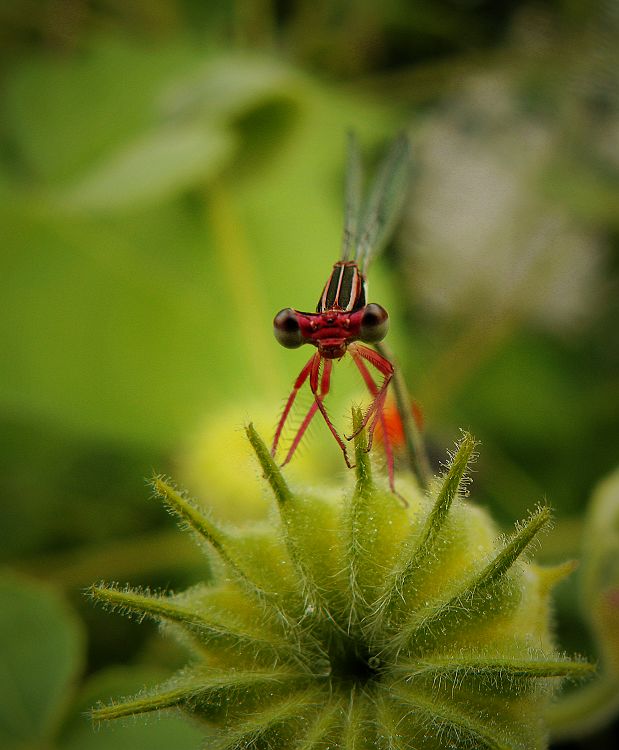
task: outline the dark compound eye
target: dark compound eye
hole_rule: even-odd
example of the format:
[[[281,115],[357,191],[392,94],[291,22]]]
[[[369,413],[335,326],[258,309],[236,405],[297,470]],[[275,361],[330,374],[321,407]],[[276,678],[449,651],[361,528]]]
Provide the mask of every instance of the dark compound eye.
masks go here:
[[[274,319],[274,334],[278,342],[283,346],[287,348],[296,348],[300,346],[304,343],[297,316],[294,310],[290,308],[286,308],[277,313]]]
[[[370,303],[365,308],[361,322],[359,339],[367,343],[376,343],[382,340],[386,336],[389,326],[389,320],[387,311],[381,306],[374,303]]]

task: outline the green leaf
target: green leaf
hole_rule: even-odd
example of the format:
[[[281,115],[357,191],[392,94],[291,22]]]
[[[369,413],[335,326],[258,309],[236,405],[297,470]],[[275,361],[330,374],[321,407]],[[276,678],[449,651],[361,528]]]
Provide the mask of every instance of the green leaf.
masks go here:
[[[605,669],[619,678],[619,469],[602,481],[593,496],[589,509],[583,537],[583,553],[581,577],[581,590],[582,610],[589,621],[597,642],[598,651]]]
[[[73,691],[73,683],[81,667],[83,655],[83,635],[78,622],[63,600],[46,587],[28,580],[6,575],[0,579],[0,642],[2,646],[0,657],[0,746],[5,750],[23,746],[48,745],[55,731]]]
[[[208,728],[190,723],[179,711],[166,711],[152,717],[94,724],[87,714],[96,703],[108,700],[110,694],[131,694],[162,678],[163,674],[147,668],[112,668],[99,673],[86,684],[73,710],[71,719],[58,743],[60,750],[172,750],[196,750],[203,745]]]
[[[0,204],[0,223],[5,242],[0,272],[5,313],[0,319],[0,405],[14,412],[65,424],[79,433],[115,439],[119,437],[167,448],[194,428],[203,415],[215,413],[234,401],[242,411],[249,401],[270,398],[274,415],[307,353],[283,351],[271,337],[273,312],[287,304],[303,308],[313,304],[339,251],[342,215],[343,147],[346,123],[359,129],[364,150],[395,128],[380,107],[298,77],[289,69],[240,58],[189,64],[181,53],[169,74],[133,53],[140,76],[129,68],[127,78],[141,104],[134,107],[123,88],[117,109],[110,108],[119,83],[109,81],[96,66],[109,62],[114,71],[130,66],[131,53],[111,50],[96,53],[79,74],[53,66],[55,75],[22,71],[11,84],[10,109],[15,131],[28,118],[20,95],[32,102],[55,82],[69,112],[54,108],[46,123],[53,136],[29,122],[16,147],[34,168],[33,191],[45,190],[44,170],[54,187],[88,179],[74,199],[92,207],[134,200],[133,210],[96,216],[90,211],[58,211],[58,193],[22,194],[21,204]],[[186,149],[182,164],[170,159],[157,175],[145,155],[172,147],[162,135],[190,131],[196,141],[201,130],[239,145],[231,166],[204,191],[187,194],[188,183],[211,170],[205,149],[195,174]],[[340,367],[330,407],[334,414],[349,413],[351,390],[346,386],[347,368]],[[275,102],[299,102],[294,128],[284,127]],[[389,296],[380,285],[380,268],[371,269],[375,299],[389,306]],[[88,94],[78,103],[69,92],[74,83],[80,90],[101,87],[102,102]],[[65,171],[54,153],[42,167],[47,149],[61,153],[73,166]],[[69,134],[77,128],[80,154],[70,154]],[[128,144],[134,144],[131,157],[112,163]],[[82,144],[81,116],[94,143]],[[109,143],[101,135],[105,123],[110,127]],[[95,180],[92,164],[105,165]],[[363,389],[356,375],[353,388]]]
[[[550,708],[548,718],[554,739],[572,739],[599,731],[610,724],[619,715],[619,469],[615,471],[599,483],[592,497],[586,519],[582,543],[582,563],[580,573],[580,588],[581,610],[592,631],[599,660],[598,673],[594,679],[563,697]]]
[[[84,54],[68,58],[33,57],[7,75],[5,106],[3,113],[7,130],[18,154],[33,174],[47,183],[60,183],[74,177],[91,164],[150,126],[156,113],[155,100],[161,89],[192,69],[200,58],[200,51],[183,42],[158,44],[156,49],[115,36],[98,38]]]
[[[89,173],[60,198],[61,205],[67,209],[90,210],[128,209],[171,198],[192,187],[203,185],[219,172],[233,151],[233,142],[231,137],[221,130],[201,124],[165,126],[141,136],[124,146],[96,169]]]

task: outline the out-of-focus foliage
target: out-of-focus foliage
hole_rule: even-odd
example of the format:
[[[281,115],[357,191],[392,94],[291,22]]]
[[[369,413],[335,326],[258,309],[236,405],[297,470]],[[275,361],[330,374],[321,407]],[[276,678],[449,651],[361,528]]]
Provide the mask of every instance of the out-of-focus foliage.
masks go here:
[[[277,374],[285,357],[272,346],[266,288],[282,297],[313,298],[318,292],[288,278],[287,266],[321,280],[315,269],[328,268],[338,231],[337,171],[341,163],[343,133],[338,123],[359,121],[376,128],[387,121],[380,108],[320,88],[280,64],[245,55],[230,59],[218,56],[210,64],[196,48],[139,50],[112,42],[99,42],[87,59],[21,69],[7,84],[6,109],[12,140],[37,180],[17,193],[15,203],[3,207],[7,238],[6,314],[2,320],[4,377],[0,396],[4,402],[68,422],[80,430],[168,445],[195,423],[195,415],[250,388],[275,395],[287,380]],[[104,130],[133,91],[141,92],[131,103],[125,134],[116,138]],[[318,184],[318,197],[299,204],[304,185]],[[300,236],[296,216],[308,217],[315,231]],[[86,108],[90,102],[92,123],[71,103],[75,93]],[[52,90],[45,117],[29,118]],[[205,151],[198,153],[192,145],[201,134]],[[102,102],[97,94],[100,84],[109,92]],[[80,131],[77,143],[62,136]],[[327,177],[335,184],[321,187]]]
[[[177,717],[165,716],[147,727],[136,724],[112,728],[108,726],[94,733],[92,725],[84,720],[85,713],[97,701],[107,697],[110,691],[132,692],[160,676],[153,669],[104,670],[85,684],[78,699],[74,692],[83,665],[84,639],[81,624],[59,596],[40,583],[4,576],[0,578],[0,636],[2,644],[3,679],[0,688],[0,741],[4,750],[18,750],[27,747],[33,750],[57,750],[110,748],[127,749],[153,748],[164,750],[172,746],[181,750],[195,748],[204,736],[204,730],[199,731]]]
[[[82,631],[75,617],[53,594],[38,585],[6,576],[0,579],[0,635],[3,658],[3,676],[0,698],[0,739],[3,748],[46,746],[57,727],[59,714],[63,711],[81,665],[82,653]]]
[[[411,289],[410,315],[420,320],[422,401],[431,414],[459,413],[459,422],[479,425],[505,471],[494,473],[508,482],[492,494],[505,496],[525,509],[535,493],[551,488],[560,513],[577,513],[596,477],[613,466],[617,455],[617,365],[619,342],[614,321],[617,311],[616,248],[619,168],[619,95],[617,39],[619,19],[608,5],[606,14],[590,21],[578,35],[552,26],[549,14],[527,10],[516,16],[501,56],[493,64],[468,72],[424,120],[418,132],[419,165],[404,240],[406,255],[402,265]],[[528,476],[518,475],[526,465]]]
[[[546,495],[558,518],[548,558],[578,556],[583,515],[593,486],[616,466],[619,453],[618,222],[619,210],[619,4],[614,0],[586,3],[504,3],[415,0],[277,3],[259,0],[218,3],[178,0],[147,2],[24,0],[0,6],[0,415],[4,496],[0,521],[1,561],[64,588],[85,620],[91,641],[84,676],[126,660],[142,638],[144,664],[153,656],[149,637],[120,621],[112,623],[80,602],[79,588],[99,578],[180,586],[196,580],[195,557],[155,505],[144,505],[142,477],[167,469],[239,523],[262,513],[262,497],[246,512],[234,501],[257,483],[237,431],[252,417],[266,436],[307,353],[281,350],[271,337],[271,317],[284,306],[312,309],[339,247],[345,130],[354,126],[370,158],[402,126],[409,130],[416,170],[401,237],[370,270],[370,296],[391,312],[390,344],[425,415],[427,440],[438,456],[460,426],[471,428],[485,443],[475,480],[478,495],[508,526]],[[345,469],[327,431],[317,424],[289,472],[313,480]],[[568,649],[592,650],[573,587],[565,587],[557,619]],[[342,426],[362,388],[344,361],[334,371],[331,411]],[[85,747],[91,727],[76,724],[71,745]],[[119,731],[109,740],[107,730],[91,741],[120,747]],[[177,658],[171,647],[157,661]]]
[[[580,590],[581,606],[595,641],[595,649],[599,662],[597,679],[567,697],[563,702],[556,705],[550,719],[557,728],[555,733],[562,738],[585,737],[609,723],[619,710],[619,473],[616,471],[599,485],[592,499],[583,536],[582,553],[583,563],[580,578]]]

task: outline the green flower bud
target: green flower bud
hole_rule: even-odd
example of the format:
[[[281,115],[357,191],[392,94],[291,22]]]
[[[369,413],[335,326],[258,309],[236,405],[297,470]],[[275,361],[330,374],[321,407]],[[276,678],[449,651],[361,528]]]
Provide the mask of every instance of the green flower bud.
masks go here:
[[[619,471],[617,470],[599,484],[590,502],[584,528],[582,548],[582,564],[580,572],[580,587],[582,611],[590,627],[599,660],[599,667],[595,679],[569,693],[559,702],[553,705],[548,717],[553,739],[575,739],[603,729],[619,714]]]
[[[160,477],[155,482],[156,493],[205,546],[215,563],[216,581],[179,594],[161,595],[101,585],[92,588],[93,597],[111,607],[157,620],[192,649],[193,661],[169,681],[135,697],[93,710],[97,721],[178,707],[209,726],[209,749],[255,748],[308,750],[318,748],[413,750],[492,748],[530,750],[547,746],[544,712],[561,680],[589,673],[591,665],[557,653],[549,626],[549,594],[553,584],[569,571],[569,566],[543,570],[524,558],[536,536],[550,522],[550,510],[541,507],[507,539],[500,536],[486,512],[465,501],[467,472],[476,442],[465,433],[446,470],[427,496],[412,486],[403,491],[409,504],[374,484],[363,433],[356,440],[356,484],[344,499],[290,488],[252,425],[247,434],[275,498],[279,512],[268,526],[231,532],[216,525],[199,507]]]

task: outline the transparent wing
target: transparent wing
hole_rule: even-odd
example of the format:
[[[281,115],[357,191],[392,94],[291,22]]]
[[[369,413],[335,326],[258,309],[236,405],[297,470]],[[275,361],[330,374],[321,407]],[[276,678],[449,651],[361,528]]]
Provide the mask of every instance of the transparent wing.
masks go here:
[[[395,140],[379,168],[365,205],[361,222],[357,229],[358,239],[355,250],[355,259],[362,273],[365,274],[371,260],[384,246],[399,217],[408,185],[410,166],[410,145],[406,135],[402,132]]]
[[[349,259],[352,249],[357,246],[361,203],[362,169],[360,153],[357,139],[354,132],[349,131],[348,136],[347,167],[345,189],[344,220],[344,225],[342,243],[341,260],[345,261]]]

